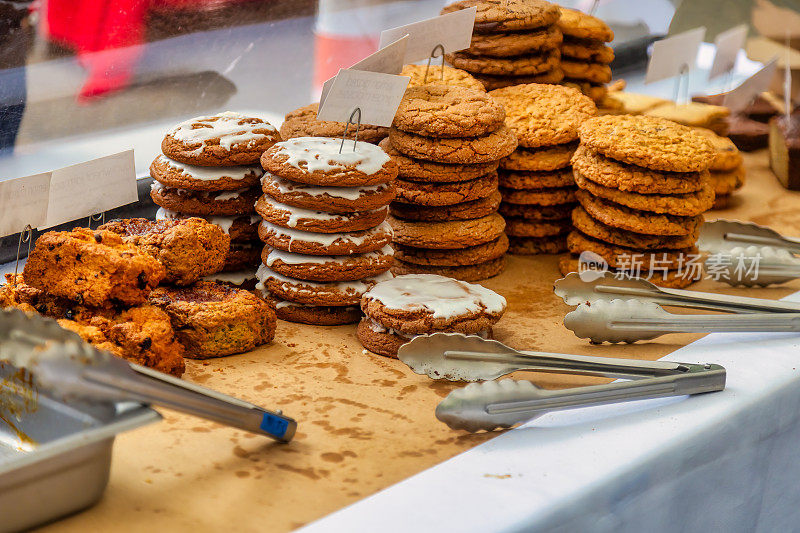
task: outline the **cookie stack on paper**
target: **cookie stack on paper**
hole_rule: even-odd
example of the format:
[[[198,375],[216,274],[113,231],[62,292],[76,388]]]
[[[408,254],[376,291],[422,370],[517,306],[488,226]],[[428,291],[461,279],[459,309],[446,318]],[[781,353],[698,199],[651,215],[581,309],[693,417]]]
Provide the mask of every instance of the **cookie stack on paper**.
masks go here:
[[[380,145],[398,165],[397,197],[391,206],[390,222],[394,230],[395,263],[392,271],[396,274],[417,273],[439,274],[469,281],[484,279],[498,274],[503,270],[508,242],[503,232],[505,223],[497,212],[500,202],[497,173],[498,161],[513,152],[517,144],[513,131],[506,126],[504,107],[482,91],[455,86],[428,85],[409,88],[397,111],[389,138]]]
[[[358,321],[361,315],[358,307],[362,294],[379,281],[392,278],[389,270],[392,264],[391,228],[385,220],[389,203],[394,196],[394,180],[397,175],[397,166],[384,151],[372,144],[319,137],[300,137],[278,143],[262,155],[261,162],[266,172],[262,180],[263,195],[256,204],[256,210],[263,219],[259,227],[259,235],[265,244],[261,255],[262,263],[258,270],[259,288],[266,299],[274,305],[278,318],[289,321],[321,325],[349,324]]]
[[[707,129],[698,128],[694,129],[708,140],[714,149],[715,155],[709,168],[711,180],[715,194],[713,209],[723,209],[729,206],[732,194],[743,186],[745,181],[745,171],[742,154],[730,138],[720,136]]]
[[[556,24],[560,15],[558,6],[543,0],[461,0],[443,8],[442,14],[477,6],[472,42],[468,49],[445,55],[446,59],[455,67],[469,72],[484,84],[487,90],[523,83],[559,83],[564,76],[560,66],[560,46],[563,36]]]
[[[580,190],[575,194],[580,204],[572,213],[574,228],[566,240],[572,257],[563,258],[560,266],[564,274],[584,267],[588,263],[603,263],[630,276],[646,278],[656,284],[671,287],[684,287],[700,278],[702,271],[696,243],[704,212],[711,208],[714,201],[714,188],[707,171],[715,157],[715,150],[705,138],[690,128],[667,120],[643,116],[607,115],[590,119],[579,127],[580,145],[572,159],[575,180]],[[580,256],[584,265],[577,264]]]
[[[200,216],[219,226],[230,235],[231,242],[223,272],[254,271],[259,262],[261,245],[257,233],[258,218],[255,213],[253,206],[260,193],[259,180],[263,172],[258,164],[261,154],[281,138],[273,126],[259,118],[232,112],[191,119],[177,125],[167,133],[162,142],[162,153],[151,164],[150,171],[154,181],[150,196],[159,207],[156,219],[176,219]]]
[[[516,254],[558,253],[566,250],[566,235],[571,228],[570,214],[575,204],[575,187],[570,160],[577,146],[578,128],[584,121],[595,115],[596,107],[590,99],[575,89],[557,85],[527,84],[498,89],[488,93],[506,108],[506,125],[515,132],[520,145],[510,156],[500,161],[499,182],[502,199],[500,213],[506,218],[506,232],[510,241],[510,252]]]
[[[610,83],[612,75],[610,64],[614,59],[614,50],[605,44],[614,40],[614,33],[605,22],[598,18],[579,11],[561,7],[557,26],[564,36],[561,45],[561,68],[564,74],[562,84],[578,89],[598,103],[602,102],[608,92],[605,84]]]

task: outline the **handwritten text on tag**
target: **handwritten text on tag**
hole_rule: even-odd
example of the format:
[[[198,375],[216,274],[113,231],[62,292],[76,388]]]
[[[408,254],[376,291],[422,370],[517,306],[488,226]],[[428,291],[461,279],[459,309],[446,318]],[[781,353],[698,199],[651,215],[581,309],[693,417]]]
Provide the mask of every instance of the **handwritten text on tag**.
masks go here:
[[[405,63],[413,63],[430,57],[433,50],[437,45],[442,45],[447,54],[470,47],[472,34],[477,7],[472,7],[410,24],[385,30],[381,33],[379,46],[382,47],[406,35],[410,37],[405,56]]]
[[[330,121],[347,122],[353,112],[357,108],[361,109],[361,123],[379,126],[390,126],[410,79],[409,77],[346,69],[341,69],[335,78],[323,104],[319,108],[317,119]]]

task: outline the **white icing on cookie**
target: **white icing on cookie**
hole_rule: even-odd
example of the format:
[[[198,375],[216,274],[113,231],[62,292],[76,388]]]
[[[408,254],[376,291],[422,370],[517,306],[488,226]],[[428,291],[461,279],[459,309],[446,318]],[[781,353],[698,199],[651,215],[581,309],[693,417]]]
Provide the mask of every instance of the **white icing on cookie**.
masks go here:
[[[373,319],[369,318],[367,324],[367,325],[373,332],[377,333],[386,334],[386,333],[398,336],[410,340],[422,335],[416,334],[410,334],[401,332],[392,328],[387,327]],[[474,334],[485,339],[490,338],[490,331],[487,329]]]
[[[392,273],[386,272],[363,280],[334,282],[315,282],[290,278],[274,272],[262,263],[256,272],[256,276],[259,281],[257,288],[264,289],[264,282],[268,280],[280,282],[282,291],[312,294],[316,292],[339,293],[349,296],[361,296],[377,283],[393,279]]]
[[[383,193],[390,186],[387,184],[380,184],[369,186],[347,187],[328,187],[304,185],[292,182],[269,172],[265,172],[262,178],[262,186],[266,180],[269,180],[281,194],[286,194],[292,192],[300,193],[315,197],[327,196],[337,198],[354,201],[368,194],[375,193]]]
[[[242,216],[203,216],[180,213],[176,211],[159,207],[155,216],[155,220],[174,220],[195,217],[202,218],[213,224],[219,226],[228,235],[231,228],[236,219]],[[250,216],[250,225],[257,224],[262,220],[257,216]]]
[[[347,142],[340,154],[341,139],[318,137],[299,137],[277,143],[278,149],[275,155],[284,155],[288,157],[284,164],[307,171],[308,173],[321,172],[341,171],[350,168],[368,175],[376,174],[391,159],[382,149],[375,145],[361,141],[357,143],[354,151],[352,142]]]
[[[210,201],[225,201],[235,199],[239,197],[250,190],[249,188],[244,188],[231,191],[195,191],[179,188],[165,186],[156,180],[155,179],[151,185],[151,191],[154,192],[160,193],[166,190],[173,191],[175,194],[194,197],[201,197],[209,200]]]
[[[478,284],[473,284],[438,275],[426,274],[410,274],[396,277],[389,281],[378,284],[369,291],[366,296],[381,302],[388,308],[409,311],[426,311],[434,318],[451,318],[472,315],[483,310],[491,314],[503,313],[506,307],[506,300],[498,294]]]
[[[386,256],[393,256],[394,250],[389,244],[379,250],[362,254],[347,255],[341,256],[317,256],[304,254],[300,254],[271,248],[266,258],[265,265],[271,268],[275,261],[279,260],[284,263],[293,265],[302,264],[340,264],[349,260],[362,259],[377,259]]]
[[[263,200],[276,210],[282,211],[288,214],[288,220],[286,223],[289,227],[294,228],[300,220],[333,221],[337,221],[346,222],[352,218],[349,214],[333,214],[289,205],[278,202],[268,195],[264,195]],[[385,210],[385,208],[380,208],[367,212],[371,214]]]
[[[391,226],[385,221],[378,226],[357,234],[355,233],[316,233],[289,228],[280,227],[267,221],[262,221],[261,225],[263,229],[276,235],[285,238],[289,240],[289,249],[294,242],[314,243],[327,247],[332,245],[338,241],[342,244],[347,243],[353,246],[360,246],[369,240],[378,237],[380,238],[393,235]]]
[[[215,181],[220,179],[227,178],[234,180],[241,180],[252,174],[263,175],[263,170],[257,166],[206,167],[184,164],[173,160],[163,155],[158,155],[158,162],[165,164],[190,179],[201,181]]]
[[[227,282],[239,286],[247,281],[255,279],[255,271],[251,270],[241,270],[243,271],[229,272],[220,272],[203,277],[202,280],[207,281]]]
[[[167,133],[177,140],[189,144],[199,143],[201,145],[193,152],[200,153],[205,146],[207,142],[213,139],[219,139],[219,146],[230,152],[233,145],[243,145],[248,148],[254,144],[262,141],[272,139],[277,131],[272,125],[265,121],[254,123],[247,122],[240,124],[240,120],[255,118],[235,112],[227,111],[216,115],[196,117],[180,123]],[[265,129],[270,132],[266,134],[254,132],[255,129]],[[195,129],[193,125],[199,125]],[[217,119],[212,121],[208,119]]]

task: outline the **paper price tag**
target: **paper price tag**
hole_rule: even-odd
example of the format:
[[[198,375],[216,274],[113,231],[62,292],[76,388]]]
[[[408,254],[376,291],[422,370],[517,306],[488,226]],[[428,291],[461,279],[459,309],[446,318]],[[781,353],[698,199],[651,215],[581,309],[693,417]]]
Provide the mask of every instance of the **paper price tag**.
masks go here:
[[[45,223],[47,215],[48,201],[50,186],[50,172],[30,176],[7,180],[0,182],[0,236],[5,236],[22,231],[28,225],[35,229]]]
[[[750,77],[745,80],[738,86],[724,95],[722,105],[729,108],[733,114],[746,108],[753,100],[756,96],[767,89],[775,75],[777,67],[777,58],[769,62],[765,66]]]
[[[699,47],[705,36],[706,28],[701,27],[655,42],[653,46],[653,50],[647,70],[645,80],[646,84],[680,75],[683,68],[692,69],[695,65]]]
[[[357,70],[390,74],[399,74],[404,64],[405,51],[409,39],[408,35],[403,37],[380,49],[376,52],[366,57],[350,67],[350,70]],[[327,80],[323,85],[320,98],[320,106],[322,106],[333,83],[335,76]]]
[[[746,40],[748,29],[747,25],[739,25],[723,32],[718,35],[715,40],[716,52],[709,75],[709,79],[713,79],[721,75],[731,71],[734,67],[738,53],[744,45]]]
[[[94,214],[103,212],[138,200],[133,150],[123,152],[67,167],[51,172],[49,198],[46,221],[42,227],[50,227]]]
[[[385,30],[380,35],[380,48],[406,35],[410,37],[404,60],[407,64],[429,58],[434,48],[441,44],[445,51],[449,53],[464,49],[470,46],[477,7],[473,7],[429,19]]]
[[[401,76],[379,73],[346,69],[341,69],[335,78],[324,102],[318,110],[317,119],[330,121],[347,122],[353,112],[357,108],[361,109],[361,123],[379,126],[390,126],[410,79],[408,76]]]

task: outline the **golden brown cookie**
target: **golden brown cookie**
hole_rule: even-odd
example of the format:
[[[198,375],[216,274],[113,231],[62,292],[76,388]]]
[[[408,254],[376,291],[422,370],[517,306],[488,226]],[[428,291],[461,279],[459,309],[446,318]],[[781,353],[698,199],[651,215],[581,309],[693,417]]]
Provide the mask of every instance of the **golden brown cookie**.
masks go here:
[[[571,158],[578,146],[577,141],[568,143],[542,147],[534,149],[528,149],[519,147],[508,157],[500,161],[500,167],[504,169],[518,171],[552,171],[564,168],[569,166]]]
[[[500,214],[506,217],[514,217],[540,221],[549,221],[567,219],[575,206],[575,202],[569,203],[546,206],[518,204],[503,202],[499,209]]]
[[[727,122],[727,118],[730,114],[730,110],[726,107],[713,105],[697,102],[680,103],[668,102],[645,111],[645,115],[667,119],[691,127],[698,127],[711,129],[721,135],[726,135]]]
[[[489,196],[472,201],[442,206],[420,206],[395,201],[390,206],[391,215],[404,220],[417,221],[432,221],[465,220],[484,217],[497,211],[501,201],[501,194],[496,188]]]
[[[448,62],[461,69],[476,73],[494,75],[535,75],[549,71],[559,66],[560,54],[558,48],[522,56],[496,58],[473,56],[463,52],[457,52],[444,55]]]
[[[379,208],[374,210],[349,213],[334,214],[287,205],[276,201],[268,195],[262,195],[255,204],[256,212],[265,220],[279,226],[319,233],[338,233],[352,231],[362,231],[376,226],[383,222],[388,212],[388,207]]]
[[[709,168],[712,171],[731,171],[742,165],[743,158],[739,150],[736,146],[729,138],[718,135],[712,131],[704,128],[697,128],[694,130],[708,140],[711,144],[715,152],[715,156]]]
[[[566,233],[549,237],[510,237],[509,253],[515,255],[528,255],[551,254],[561,253],[567,250],[566,241]]]
[[[640,114],[659,105],[670,102],[669,100],[649,95],[619,91],[612,91],[607,94],[617,104],[616,107],[620,114],[631,114],[635,115]]]
[[[393,160],[398,165],[399,177],[424,182],[454,182],[471,180],[490,173],[497,170],[499,164],[497,160],[484,163],[470,164],[455,164],[441,163],[408,157],[394,148],[389,139],[384,139],[379,145]]]
[[[562,34],[557,28],[551,26],[537,31],[525,32],[484,34],[480,33],[473,33],[471,45],[466,51],[471,56],[504,57],[524,55],[534,52],[558,48],[562,41]]]
[[[505,233],[510,237],[533,237],[537,238],[546,237],[552,237],[566,233],[572,228],[572,224],[569,218],[561,220],[543,221],[512,217],[507,217]]]
[[[351,281],[372,277],[388,271],[392,264],[393,258],[393,250],[389,245],[370,253],[341,256],[313,256],[287,252],[265,246],[261,254],[261,259],[264,265],[283,276],[313,281],[326,282]]]
[[[610,104],[605,100],[608,93],[606,85],[583,80],[564,77],[560,83],[561,85],[578,90],[583,94],[593,100],[598,107],[598,109],[601,104],[608,105]],[[614,105],[612,101],[611,103],[612,107]]]
[[[318,306],[301,304],[280,299],[271,295],[263,289],[258,292],[262,297],[274,310],[278,319],[291,322],[315,325],[329,326],[351,324],[358,322],[363,317],[359,306]]]
[[[708,171],[696,172],[673,172],[657,171],[634,165],[626,164],[603,156],[585,145],[580,145],[572,158],[573,169],[595,183],[625,191],[637,192],[645,194],[684,194],[698,191],[702,189],[704,180],[708,179]]]
[[[474,31],[480,33],[492,33],[532,29],[549,26],[557,21],[559,17],[558,6],[543,0],[461,0],[444,7],[441,11],[441,15],[477,6],[477,11],[474,26]]]
[[[190,213],[200,216],[228,216],[253,213],[253,205],[260,192],[259,187],[254,187],[231,191],[193,191],[163,186],[160,182],[154,181],[151,186],[150,196],[155,204],[170,210],[185,213]]]
[[[712,207],[713,210],[725,209],[729,206],[731,199],[731,194],[719,194],[715,196],[714,203]]]
[[[643,194],[625,191],[601,185],[587,179],[577,169],[573,174],[578,187],[588,191],[593,195],[636,210],[664,214],[684,216],[697,216],[710,209],[714,199],[714,189],[710,179],[705,178],[702,183],[702,188],[696,192],[670,195],[650,194]]]
[[[644,268],[649,270],[651,266],[674,270],[688,263],[691,257],[696,257],[699,253],[695,246],[681,249],[663,249],[644,251],[632,248],[623,247],[610,244],[591,238],[578,231],[571,231],[567,237],[567,246],[571,253],[578,255],[585,251],[593,252],[603,258],[611,267],[618,268],[630,267],[634,261]]]
[[[399,179],[395,180],[395,184],[397,191],[396,201],[425,206],[444,206],[468,202],[487,197],[497,191],[498,183],[497,171],[472,180],[452,183],[430,183]]]
[[[670,236],[641,234],[615,228],[602,223],[591,217],[582,207],[578,206],[572,211],[572,221],[574,226],[584,234],[598,240],[620,246],[642,250],[661,249],[667,248],[671,249],[684,248],[694,246],[699,236],[699,226],[689,235]]]
[[[215,115],[198,117],[182,122],[167,132],[161,144],[163,154],[173,160],[190,165],[207,166],[228,166],[257,164],[262,153],[281,139],[276,129],[269,123],[259,118],[228,111]]]
[[[258,231],[261,240],[273,248],[300,254],[329,256],[334,255],[345,255],[366,253],[378,250],[390,243],[392,239],[392,228],[385,222],[376,227],[364,231],[354,232],[321,234],[278,226],[264,220],[259,226]]]
[[[437,85],[430,84],[418,87],[411,87],[407,89],[394,117],[393,126],[398,129],[419,135],[441,138],[462,137],[479,137],[496,130],[504,123],[505,114],[503,106],[487,95],[484,91],[449,85]]]
[[[579,125],[596,114],[596,106],[591,100],[576,90],[558,85],[528,84],[509,87],[492,91],[488,94],[500,101],[506,109],[506,123],[516,133],[520,146],[530,148],[567,143],[577,139]]]
[[[499,172],[499,185],[504,188],[517,190],[524,189],[544,189],[570,187],[575,184],[573,176],[572,170],[567,168],[553,171],[532,172],[520,171],[503,171]]]
[[[232,243],[225,257],[225,263],[221,272],[227,273],[238,272],[244,270],[251,270],[259,264],[260,260],[260,254],[262,247],[259,241],[254,242]]]
[[[567,59],[561,59],[560,67],[563,71],[566,78],[591,82],[592,83],[601,84],[610,82],[612,77],[611,68],[606,64]]]
[[[295,183],[270,173],[266,173],[261,183],[263,192],[279,202],[284,204],[312,210],[323,211],[330,213],[347,213],[379,209],[388,204],[395,196],[395,189],[392,183],[383,183],[375,185],[355,187],[322,187]]]
[[[557,27],[561,30],[564,35],[580,39],[585,39],[606,42],[611,42],[614,38],[614,33],[605,22],[598,18],[580,11],[568,8],[560,7],[560,17],[557,23]]]
[[[679,172],[694,172],[706,170],[715,156],[712,146],[701,136],[692,129],[661,118],[645,116],[619,115],[606,115],[589,119],[579,127],[579,135],[582,143],[602,154],[616,160],[656,170]]]
[[[318,102],[297,109],[286,114],[284,121],[280,128],[280,133],[283,140],[301,137],[324,137],[343,138],[346,124],[341,122],[317,120]],[[366,142],[376,144],[388,135],[388,128],[363,124],[358,129],[358,140]],[[349,127],[346,138],[355,139],[355,128]]]
[[[151,164],[150,173],[153,179],[168,187],[198,191],[229,191],[252,187],[257,185],[264,171],[259,166],[212,167],[189,165],[172,160],[160,154]]]
[[[325,306],[350,306],[359,304],[362,295],[379,282],[391,279],[392,275],[387,272],[372,277],[354,281],[328,282],[316,282],[292,278],[279,274],[262,264],[258,269],[256,275],[259,281],[256,289],[266,290],[274,297],[289,301],[308,305]]]
[[[258,226],[261,221],[261,217],[255,213],[251,215],[235,216],[226,217],[224,216],[216,216],[200,217],[221,228],[223,232],[229,235],[231,243],[237,243],[248,242],[258,240]],[[193,218],[194,215],[182,213],[162,208],[158,208],[155,217],[156,221],[165,220],[179,220]]]
[[[576,187],[564,187],[562,188],[534,189],[514,189],[500,188],[504,203],[544,206],[552,206],[562,204],[575,203]]]
[[[397,176],[397,166],[384,151],[374,145],[360,141],[354,147],[353,143],[346,143],[343,148],[341,140],[316,137],[300,137],[278,143],[261,155],[261,165],[269,172],[295,182],[309,185],[324,186],[351,187],[367,186],[390,182]]]
[[[387,220],[394,231],[394,242],[408,246],[432,249],[454,249],[479,245],[495,240],[502,234],[506,223],[500,215],[494,213],[478,219],[454,221],[432,222],[425,222],[403,221],[390,215]]]
[[[699,280],[696,276],[698,274],[689,269],[683,269],[681,270],[669,270],[665,273],[660,270],[652,271],[646,270],[640,274],[652,283],[659,286],[669,288],[684,288]],[[571,272],[579,272],[579,258],[569,255],[567,255],[559,259],[559,269],[564,276]],[[628,270],[623,271],[615,271],[618,276],[630,277],[631,272]],[[702,275],[702,269],[699,274]]]
[[[560,47],[562,57],[570,58],[595,63],[609,64],[615,59],[614,49],[598,41],[570,39],[563,41]]]
[[[479,137],[438,139],[411,134],[392,127],[390,134],[390,143],[399,151],[410,157],[443,163],[458,164],[471,164],[486,163],[500,160],[513,152],[517,145],[517,141],[513,131],[504,125],[497,130],[487,135]]]
[[[740,166],[730,171],[722,172],[711,172],[710,177],[714,190],[717,195],[727,195],[739,189],[744,185],[745,177],[745,170],[743,166]]]
[[[395,259],[414,264],[432,266],[458,266],[479,264],[499,258],[507,251],[509,244],[508,236],[502,234],[496,239],[484,244],[457,249],[439,250],[420,248],[393,243]]]
[[[424,265],[406,262],[396,259],[391,271],[395,275],[399,276],[409,274],[433,274],[468,282],[481,281],[499,275],[504,269],[506,264],[505,257],[500,257],[486,262],[469,265],[449,266],[440,266]]]
[[[481,91],[485,91],[483,84],[477,80],[469,73],[463,70],[447,66],[433,65],[416,65],[410,64],[403,66],[400,75],[411,77],[408,87],[416,87],[429,84],[438,84],[462,87]]]
[[[362,318],[358,324],[356,330],[356,334],[361,344],[368,351],[382,356],[396,359],[400,347],[411,340],[413,336],[404,336],[368,318]]]
[[[559,67],[555,67],[539,74],[531,75],[492,75],[475,73],[474,77],[482,83],[487,91],[491,91],[497,89],[512,86],[532,83],[551,84],[559,83],[565,77],[563,72]]]
[[[703,221],[703,216],[686,217],[642,212],[596,197],[583,190],[579,190],[574,193],[576,198],[591,217],[607,225],[624,230],[651,235],[689,235],[694,233]]]

